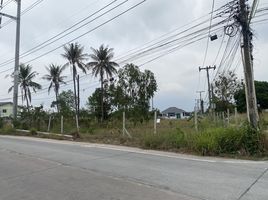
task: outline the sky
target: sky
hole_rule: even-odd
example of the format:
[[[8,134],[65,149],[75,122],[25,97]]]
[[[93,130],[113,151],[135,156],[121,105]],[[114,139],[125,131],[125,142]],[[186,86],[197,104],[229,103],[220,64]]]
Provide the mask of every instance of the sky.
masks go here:
[[[52,63],[61,65],[67,63],[62,57],[63,50],[61,46],[86,32],[90,32],[79,39],[73,40],[84,46],[86,53],[91,53],[90,47],[97,48],[102,44],[114,48],[115,60],[133,49],[141,47],[145,44],[174,30],[183,31],[193,23],[205,19],[204,26],[210,26],[210,12],[212,8],[212,0],[148,0],[123,15],[100,27],[96,27],[143,0],[130,0],[126,1],[122,0],[80,0],[73,1],[67,0],[22,0],[22,10],[26,9],[34,3],[40,3],[22,16],[21,23],[21,53],[26,52],[66,29],[110,3],[112,4],[106,10],[121,3],[123,5],[95,20],[91,17],[92,22],[82,28],[36,52],[22,58],[19,62],[30,64],[38,74],[36,81],[46,88],[49,84],[41,78],[46,74],[46,66]],[[217,58],[219,48],[226,45],[228,38],[224,33],[223,27],[217,33],[212,31],[210,35],[217,34],[219,40],[207,42],[207,38],[184,47],[172,53],[141,66],[141,70],[149,69],[155,74],[158,85],[158,91],[154,98],[154,107],[163,110],[169,107],[174,106],[191,112],[199,95],[197,91],[207,91],[206,71],[199,72],[198,67],[203,66],[215,65],[218,69],[222,55],[222,51]],[[0,30],[0,101],[12,101],[12,93],[7,92],[12,83],[10,76],[14,66],[14,62],[3,66],[1,63],[14,58],[15,46],[15,22],[10,22]],[[252,25],[254,36],[254,68],[255,80],[268,81],[268,59],[267,55],[268,45],[268,21]],[[88,75],[81,78],[81,100],[82,106],[86,104],[87,99],[99,85],[99,80]],[[45,90],[32,95],[32,104],[36,106],[43,105],[48,109],[55,96],[53,92],[49,93]],[[17,5],[13,2],[4,7],[2,12],[15,15]],[[234,69],[239,79],[243,79],[243,69],[242,65],[233,64],[230,69]],[[134,64],[139,65],[153,59],[153,55],[137,60],[133,60]],[[215,9],[227,3],[227,0],[215,0]],[[30,60],[58,47],[58,49],[36,60]],[[260,0],[259,8],[268,6],[268,0]],[[71,80],[71,72],[68,68],[65,72],[67,80]],[[72,84],[67,84],[62,90],[72,89]],[[3,18],[2,24],[6,24],[9,19]],[[240,50],[234,60],[239,60]],[[208,43],[207,55],[204,63],[204,60],[207,45]],[[216,70],[210,74],[213,80]],[[203,93],[203,98],[207,99],[207,94]],[[9,1],[4,0],[4,4]]]

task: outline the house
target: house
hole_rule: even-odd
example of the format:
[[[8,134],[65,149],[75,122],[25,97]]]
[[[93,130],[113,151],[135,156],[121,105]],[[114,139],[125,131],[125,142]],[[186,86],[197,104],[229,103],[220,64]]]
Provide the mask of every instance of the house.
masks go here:
[[[13,113],[13,103],[11,102],[0,102],[0,117],[3,118],[7,117],[11,117]]]
[[[171,107],[165,110],[161,113],[163,118],[174,119],[186,119],[190,117],[190,113],[185,111],[185,110],[180,109],[176,107]]]

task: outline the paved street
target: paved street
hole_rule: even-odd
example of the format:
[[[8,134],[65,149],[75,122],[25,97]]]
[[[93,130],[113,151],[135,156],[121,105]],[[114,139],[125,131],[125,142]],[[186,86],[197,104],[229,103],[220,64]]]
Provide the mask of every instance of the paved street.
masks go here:
[[[198,157],[153,151],[146,151],[133,148],[69,142],[65,141],[57,141],[18,137],[0,136],[0,200],[235,200],[239,199],[246,200],[268,200],[268,162],[260,162]]]

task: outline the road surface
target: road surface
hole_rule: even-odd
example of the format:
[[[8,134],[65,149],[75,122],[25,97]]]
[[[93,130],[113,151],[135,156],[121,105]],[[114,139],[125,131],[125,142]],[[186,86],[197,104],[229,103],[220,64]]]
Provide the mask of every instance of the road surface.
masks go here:
[[[268,161],[259,162],[200,157],[153,151],[145,151],[134,148],[120,147],[108,145],[102,145],[49,140],[19,137],[0,136],[0,200],[239,200],[268,200]]]

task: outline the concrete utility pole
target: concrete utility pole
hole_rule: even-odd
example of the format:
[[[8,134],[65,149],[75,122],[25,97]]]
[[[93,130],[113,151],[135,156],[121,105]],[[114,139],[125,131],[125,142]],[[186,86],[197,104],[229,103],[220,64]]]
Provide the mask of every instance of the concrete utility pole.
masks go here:
[[[247,112],[248,120],[252,127],[257,128],[258,128],[259,117],[258,115],[257,104],[255,88],[254,81],[253,64],[252,59],[253,61],[252,54],[252,42],[251,44],[252,37],[252,33],[250,29],[249,18],[249,11],[245,2],[245,0],[239,0],[240,9],[239,18],[239,22],[242,28],[243,42],[242,46],[241,47],[243,51],[242,53],[245,78],[245,88],[247,107]]]
[[[201,114],[205,113],[204,112],[204,102],[202,98],[202,93],[206,92],[204,91],[198,91],[196,92],[200,94],[200,104]]]
[[[21,7],[21,0],[16,0],[17,4],[17,16],[16,23],[17,21],[16,32],[16,42],[15,59],[14,77],[13,100],[13,118],[15,119],[17,118],[18,102],[18,88],[19,70],[19,63],[20,45],[20,31]]]
[[[15,60],[14,75],[14,79],[13,98],[13,118],[16,119],[17,117],[18,99],[18,87],[19,69],[19,63],[20,45],[20,28],[21,10],[21,0],[15,0],[17,3],[17,15],[16,17],[0,12],[0,16],[3,17],[1,16],[7,17],[11,19],[16,20],[16,39],[15,56]],[[1,9],[3,1],[1,0]]]
[[[0,10],[2,10],[3,6],[3,0],[1,0],[0,6]],[[0,15],[0,26],[1,28],[2,19],[2,15]]]
[[[208,66],[204,68],[200,67],[199,68],[199,72],[203,70],[206,70],[207,72],[208,87],[209,101],[209,108],[211,108],[212,97],[211,92],[211,87],[210,83],[209,70],[211,69],[215,70],[216,68],[216,66],[212,67],[210,66]]]

